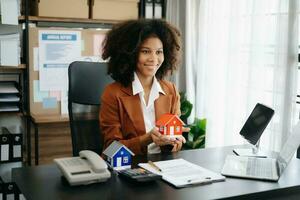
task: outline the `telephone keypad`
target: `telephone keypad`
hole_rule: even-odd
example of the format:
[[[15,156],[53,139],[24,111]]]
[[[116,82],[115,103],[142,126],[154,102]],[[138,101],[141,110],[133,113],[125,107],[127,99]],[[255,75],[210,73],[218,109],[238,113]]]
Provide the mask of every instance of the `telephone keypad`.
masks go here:
[[[82,160],[74,158],[69,158],[71,159],[67,159],[62,161],[63,163],[63,165],[67,166],[71,166],[69,167],[73,166],[77,166],[84,165],[84,162]]]

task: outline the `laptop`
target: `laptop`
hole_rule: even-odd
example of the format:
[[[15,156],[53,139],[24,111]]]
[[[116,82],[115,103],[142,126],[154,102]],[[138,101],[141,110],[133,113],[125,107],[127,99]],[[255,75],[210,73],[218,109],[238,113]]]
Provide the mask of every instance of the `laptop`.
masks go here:
[[[288,138],[286,142],[280,152],[277,158],[248,157],[232,155],[227,155],[221,174],[226,176],[235,177],[266,180],[274,181],[278,181],[280,177],[284,170],[287,166],[300,144],[300,121],[299,121]]]

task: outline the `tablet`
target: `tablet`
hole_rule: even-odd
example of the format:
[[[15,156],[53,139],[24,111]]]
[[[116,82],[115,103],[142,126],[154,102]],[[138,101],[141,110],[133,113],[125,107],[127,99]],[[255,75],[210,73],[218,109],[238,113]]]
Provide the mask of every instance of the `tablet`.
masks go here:
[[[272,118],[274,114],[274,110],[262,104],[259,103],[258,102],[248,118],[241,130],[240,133],[248,142],[254,145],[257,143],[261,136],[263,132]]]

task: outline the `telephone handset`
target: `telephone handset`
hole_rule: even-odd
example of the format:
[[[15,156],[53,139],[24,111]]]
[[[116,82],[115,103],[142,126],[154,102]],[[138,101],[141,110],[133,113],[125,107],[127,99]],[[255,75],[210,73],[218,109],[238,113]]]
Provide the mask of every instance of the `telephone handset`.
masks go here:
[[[85,159],[88,161],[92,169],[95,173],[100,173],[105,172],[106,169],[107,171],[107,165],[105,161],[97,154],[91,151],[87,150],[82,150],[84,151],[80,151],[79,154],[80,158]]]
[[[107,168],[107,164],[99,155],[94,152],[88,150],[84,150],[79,152],[79,157],[73,157],[54,159],[54,161],[58,166],[69,183],[71,185],[75,185],[88,184],[98,182],[103,182],[107,180],[111,175]]]

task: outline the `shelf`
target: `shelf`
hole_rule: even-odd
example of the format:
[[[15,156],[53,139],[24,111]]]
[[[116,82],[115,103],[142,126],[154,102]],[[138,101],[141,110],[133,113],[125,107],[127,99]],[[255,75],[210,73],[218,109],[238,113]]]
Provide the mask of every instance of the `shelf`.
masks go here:
[[[109,20],[91,19],[71,18],[66,18],[48,17],[47,17],[29,16],[28,15],[28,20],[31,22],[41,22],[64,23],[76,23],[93,24],[105,24],[109,25],[118,23],[121,21],[117,20]],[[20,16],[19,19],[20,22],[24,22],[25,20],[25,16]]]
[[[2,114],[3,115],[8,116],[9,115],[22,117],[27,115],[26,114],[20,111],[6,111],[4,112],[0,112],[0,118]]]
[[[26,69],[26,65],[25,64],[21,64],[18,66],[4,66],[0,65],[0,72],[14,72]]]
[[[31,114],[32,121],[35,123],[41,124],[44,123],[54,123],[69,122],[69,118],[68,115],[39,115]]]

